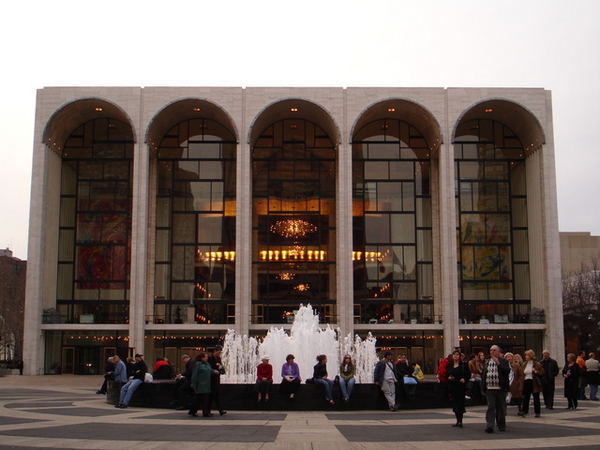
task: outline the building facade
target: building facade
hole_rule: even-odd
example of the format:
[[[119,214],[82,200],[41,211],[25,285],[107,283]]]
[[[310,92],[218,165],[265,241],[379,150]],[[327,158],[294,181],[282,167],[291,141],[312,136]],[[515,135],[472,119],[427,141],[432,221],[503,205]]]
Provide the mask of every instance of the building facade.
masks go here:
[[[8,248],[4,249],[0,249],[0,360],[11,361],[17,362],[21,360],[23,349],[23,328],[25,297],[25,290],[27,262],[13,256],[13,252]]]
[[[600,261],[600,236],[593,235],[589,232],[560,232],[560,243],[561,265],[562,274],[563,278],[568,276],[575,272],[579,272],[586,269],[592,270],[596,270]]]
[[[180,354],[214,346],[230,328],[243,335],[263,336],[271,326],[288,327],[299,304],[311,304],[323,323],[339,328],[341,335],[373,333],[381,347],[404,351],[430,371],[437,360],[458,345],[470,353],[497,343],[511,350],[550,348],[554,355],[564,352],[551,95],[544,89],[460,88],[348,88],[84,87],[40,89],[37,99],[27,284],[25,371],[31,374],[98,372],[106,355],[144,352],[147,358],[165,356],[178,362]]]

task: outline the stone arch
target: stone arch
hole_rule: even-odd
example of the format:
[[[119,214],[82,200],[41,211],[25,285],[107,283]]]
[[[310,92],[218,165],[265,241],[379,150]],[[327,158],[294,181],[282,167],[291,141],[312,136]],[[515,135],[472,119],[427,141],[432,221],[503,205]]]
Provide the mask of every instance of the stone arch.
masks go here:
[[[42,135],[42,141],[50,148],[60,155],[63,145],[72,132],[79,126],[91,120],[102,118],[110,118],[126,123],[131,129],[133,137],[133,141],[136,142],[136,131],[129,116],[121,107],[110,101],[97,97],[91,97],[74,100],[64,105],[55,111],[48,121]]]
[[[333,117],[320,105],[314,102],[298,98],[287,98],[278,100],[268,105],[261,111],[257,115],[249,128],[247,138],[250,145],[254,143],[265,129],[272,124],[281,120],[288,119],[303,119],[315,123],[327,133],[337,148],[340,141],[340,135],[339,128]]]
[[[423,135],[427,141],[432,155],[436,153],[443,141],[443,137],[439,123],[432,113],[425,107],[411,100],[399,98],[388,98],[390,99],[381,100],[366,107],[357,117],[352,127],[350,135],[351,142],[355,133],[368,123],[385,118],[402,120],[410,124],[419,130]]]
[[[145,137],[145,141],[153,152],[157,150],[161,140],[165,134],[175,125],[185,120],[198,118],[209,119],[219,123],[224,126],[236,137],[236,141],[239,142],[239,133],[234,121],[228,112],[218,105],[206,99],[198,98],[183,98],[171,102],[165,106],[154,115],[149,124]]]
[[[476,103],[464,111],[458,118],[452,131],[453,140],[456,135],[458,128],[462,125],[472,120],[479,119],[487,119],[499,122],[510,128],[517,136],[520,139],[527,156],[546,142],[546,137],[542,126],[538,118],[526,107],[514,101],[500,98],[490,98]]]

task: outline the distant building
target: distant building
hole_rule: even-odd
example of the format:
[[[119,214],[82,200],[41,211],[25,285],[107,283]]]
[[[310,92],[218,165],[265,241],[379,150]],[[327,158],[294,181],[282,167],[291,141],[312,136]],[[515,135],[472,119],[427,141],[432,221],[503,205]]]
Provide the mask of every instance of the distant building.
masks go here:
[[[414,88],[58,87],[38,90],[33,167],[26,319],[26,373],[100,373],[105,355],[144,352],[148,359],[163,355],[176,362],[181,354],[213,347],[230,328],[240,334],[263,336],[272,325],[287,327],[300,303],[313,305],[324,322],[340,328],[342,335],[374,333],[380,346],[408,353],[410,359],[432,371],[438,358],[460,345],[467,354],[497,344],[514,351],[549,349],[559,355],[564,348],[560,283],[560,263],[551,96],[545,89],[463,88]]]
[[[15,359],[20,359],[22,355],[23,337],[26,272],[27,262],[13,257],[13,252],[7,248],[5,249],[0,249],[0,359],[10,360]]]
[[[596,269],[600,271],[600,236],[595,236],[588,232],[560,232],[561,269],[564,276],[581,270],[585,267],[592,270],[592,265],[596,263]]]

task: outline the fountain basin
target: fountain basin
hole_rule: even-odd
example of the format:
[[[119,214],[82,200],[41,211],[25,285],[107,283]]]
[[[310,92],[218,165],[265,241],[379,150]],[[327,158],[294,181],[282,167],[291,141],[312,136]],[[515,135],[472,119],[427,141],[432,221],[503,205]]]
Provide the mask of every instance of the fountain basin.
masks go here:
[[[334,386],[333,394],[336,405],[330,405],[324,401],[324,394],[322,388],[313,384],[301,384],[295,400],[290,400],[279,394],[279,384],[274,384],[271,389],[270,400],[266,403],[257,403],[254,384],[222,384],[220,391],[221,402],[225,410],[240,411],[340,411],[363,410],[387,410],[387,403],[379,388],[373,384],[356,384],[349,403],[343,403],[338,385]],[[174,409],[170,404],[176,397],[176,386],[174,380],[158,380],[151,383],[145,383],[136,390],[130,402],[130,407],[144,407]],[[410,401],[405,398],[401,389],[397,389],[397,401],[398,409],[403,410],[427,409],[436,408],[451,408],[449,400],[444,395],[438,383],[425,381],[418,385],[416,399]],[[120,388],[123,383],[109,381],[106,401],[110,404],[118,404]],[[467,400],[467,405],[476,404],[471,400]]]

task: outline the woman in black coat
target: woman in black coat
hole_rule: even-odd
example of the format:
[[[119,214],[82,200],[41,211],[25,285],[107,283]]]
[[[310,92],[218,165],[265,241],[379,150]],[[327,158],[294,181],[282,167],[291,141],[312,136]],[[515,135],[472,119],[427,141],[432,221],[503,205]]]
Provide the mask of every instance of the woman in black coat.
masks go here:
[[[463,416],[466,411],[465,406],[465,397],[468,380],[469,381],[471,373],[467,363],[461,360],[461,354],[459,350],[455,350],[452,354],[452,359],[447,363],[446,372],[446,377],[448,385],[448,392],[451,397],[453,409],[456,417],[456,424],[451,426],[462,428],[463,424],[462,423]]]
[[[567,409],[576,409],[578,405],[579,387],[580,368],[576,361],[576,356],[572,353],[567,354],[567,362],[562,371],[564,382],[564,395],[568,401],[568,405]]]

